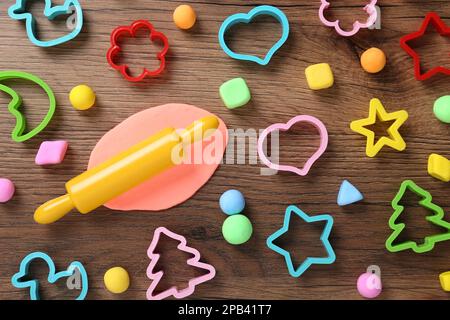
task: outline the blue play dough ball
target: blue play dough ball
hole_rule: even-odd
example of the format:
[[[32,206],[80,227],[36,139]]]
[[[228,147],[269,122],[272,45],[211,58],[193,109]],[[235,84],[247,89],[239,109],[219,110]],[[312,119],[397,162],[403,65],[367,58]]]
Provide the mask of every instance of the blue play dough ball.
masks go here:
[[[245,200],[243,195],[240,191],[236,190],[229,190],[222,194],[220,198],[220,207],[223,212],[228,215],[232,215],[241,213],[243,210],[245,206]]]

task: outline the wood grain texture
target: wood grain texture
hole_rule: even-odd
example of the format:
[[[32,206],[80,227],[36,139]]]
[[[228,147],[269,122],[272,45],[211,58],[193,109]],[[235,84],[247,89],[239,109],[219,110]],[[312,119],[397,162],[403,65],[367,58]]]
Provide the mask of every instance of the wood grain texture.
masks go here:
[[[145,275],[148,262],[146,251],[156,227],[164,226],[187,237],[189,245],[199,249],[205,261],[214,265],[218,272],[215,279],[198,287],[192,298],[331,299],[360,299],[355,287],[357,277],[372,263],[381,266],[384,289],[380,299],[448,299],[449,295],[440,288],[437,274],[450,270],[450,241],[438,244],[432,252],[419,255],[411,252],[389,253],[383,244],[391,232],[387,224],[392,211],[390,202],[404,179],[412,179],[432,193],[434,202],[442,206],[450,221],[450,185],[433,179],[426,172],[427,156],[434,151],[450,158],[449,141],[450,127],[439,122],[433,117],[432,104],[436,98],[449,93],[450,77],[437,76],[426,82],[416,81],[413,76],[412,60],[399,48],[399,37],[418,29],[426,12],[436,10],[450,25],[450,7],[447,0],[379,0],[382,10],[382,30],[373,31],[363,30],[353,38],[343,38],[321,24],[317,15],[319,1],[299,0],[267,1],[285,11],[291,23],[290,38],[267,67],[230,59],[222,51],[217,40],[217,33],[222,21],[231,14],[250,10],[259,1],[189,1],[198,12],[198,25],[190,32],[182,32],[172,23],[172,11],[181,1],[136,0],[132,1],[81,1],[85,11],[86,23],[82,34],[70,43],[54,48],[44,49],[33,46],[27,39],[23,23],[11,20],[6,13],[13,1],[2,1],[0,5],[0,70],[17,69],[33,73],[43,78],[54,89],[58,102],[58,110],[48,129],[37,137],[23,144],[13,143],[9,137],[15,121],[5,109],[9,98],[1,94],[0,102],[4,110],[0,114],[0,175],[12,179],[18,190],[13,200],[0,206],[0,299],[27,299],[26,291],[13,288],[10,279],[27,253],[39,250],[49,253],[61,269],[73,260],[83,261],[90,276],[89,299],[144,299],[149,282]],[[63,193],[65,181],[85,170],[90,152],[100,137],[111,128],[134,113],[150,107],[173,102],[189,103],[204,108],[222,117],[230,128],[264,128],[273,123],[286,121],[297,114],[310,114],[322,119],[330,133],[330,147],[306,178],[291,174],[260,176],[260,165],[223,164],[211,180],[190,200],[175,208],[162,212],[115,212],[102,207],[85,217],[74,213],[54,225],[42,226],[33,223],[32,215],[38,205]],[[310,214],[331,213],[335,220],[331,240],[337,256],[336,263],[326,266],[314,266],[299,279],[289,277],[283,258],[266,247],[265,239],[281,226],[285,208],[294,203]],[[162,77],[139,84],[128,83],[108,65],[105,58],[111,32],[117,25],[127,25],[140,18],[147,19],[168,36],[171,45],[167,70]],[[369,99],[379,97],[389,111],[405,108],[411,116],[401,131],[408,145],[405,152],[384,149],[374,160],[365,156],[365,139],[349,130],[350,121],[368,116]],[[248,203],[245,213],[254,223],[254,237],[246,244],[235,248],[222,239],[221,226],[225,216],[219,211],[219,195],[230,187],[244,191]],[[224,107],[218,95],[218,88],[224,81],[237,76],[246,77],[254,98],[247,107],[231,112]],[[277,24],[262,20],[262,28],[246,29],[231,35],[234,46],[261,53],[279,30]],[[70,146],[64,164],[43,169],[34,164],[34,157],[41,141],[48,139],[68,139]],[[296,255],[320,253],[318,242],[319,229],[302,224],[292,230],[286,246],[297,250]],[[332,65],[336,81],[331,89],[315,92],[308,89],[304,74],[307,65],[326,61]],[[130,272],[133,284],[125,294],[113,296],[103,288],[103,274],[109,268],[120,264]],[[33,87],[24,83],[11,83],[24,94],[26,112],[31,124],[37,123],[46,110],[46,97]],[[85,82],[96,90],[99,105],[87,112],[76,112],[67,101],[71,87]],[[381,47],[386,53],[390,63],[379,75],[367,75],[359,65],[359,56],[363,50],[373,46]],[[336,196],[342,179],[351,180],[366,196],[364,202],[344,208],[337,207]],[[449,42],[438,38],[424,48],[427,63],[448,62]],[[175,270],[172,280],[190,274],[182,264],[183,259],[168,242],[166,246],[170,256],[161,261],[165,270]],[[304,144],[295,136],[282,152],[283,158],[301,161],[304,157]],[[335,13],[349,22],[365,1],[341,1]],[[147,52],[130,44],[133,53],[130,59],[138,63],[145,59]],[[46,287],[46,297],[64,297],[64,291]],[[416,202],[412,201],[409,216],[422,214]],[[418,218],[416,231],[431,231]],[[56,32],[42,21],[45,36]]]

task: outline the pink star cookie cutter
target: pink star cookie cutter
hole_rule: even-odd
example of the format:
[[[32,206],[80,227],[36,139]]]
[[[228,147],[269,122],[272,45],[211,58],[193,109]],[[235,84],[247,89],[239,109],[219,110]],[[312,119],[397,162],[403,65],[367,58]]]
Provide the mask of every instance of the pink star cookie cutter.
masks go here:
[[[340,20],[331,21],[325,18],[325,12],[331,5],[329,1],[325,0],[321,0],[321,6],[319,10],[319,17],[322,23],[329,27],[334,27],[337,33],[342,36],[349,37],[355,35],[360,29],[364,28],[368,28],[375,24],[377,20],[378,16],[378,12],[376,9],[377,0],[370,0],[370,3],[365,6],[364,9],[369,16],[366,22],[363,23],[359,21],[355,21],[353,25],[353,29],[349,31],[343,30],[340,26]]]
[[[322,155],[325,151],[328,145],[328,133],[324,124],[318,119],[312,116],[306,115],[300,115],[293,118],[288,123],[279,123],[271,125],[262,132],[258,140],[258,154],[261,161],[269,168],[279,171],[286,171],[295,173],[301,176],[306,176],[309,172],[312,166]],[[264,142],[269,134],[275,131],[288,131],[294,124],[304,122],[312,124],[319,131],[320,139],[320,145],[316,152],[307,160],[303,168],[298,168],[293,166],[276,164],[272,163],[267,157],[264,151]]]
[[[164,227],[158,227],[155,231],[152,241],[148,249],[147,254],[151,261],[147,269],[147,276],[152,282],[147,291],[147,300],[161,300],[171,296],[173,296],[178,299],[184,298],[194,293],[196,286],[215,277],[216,271],[212,265],[200,262],[200,253],[197,249],[187,246],[187,241],[185,237],[170,231]],[[208,272],[201,276],[189,280],[188,287],[181,290],[178,290],[176,286],[170,288],[160,293],[154,294],[155,289],[163,276],[165,272],[161,271],[154,273],[154,269],[161,255],[154,252],[160,239],[161,233],[171,238],[180,242],[176,249],[192,254],[194,256],[187,260],[187,265],[206,270]]]

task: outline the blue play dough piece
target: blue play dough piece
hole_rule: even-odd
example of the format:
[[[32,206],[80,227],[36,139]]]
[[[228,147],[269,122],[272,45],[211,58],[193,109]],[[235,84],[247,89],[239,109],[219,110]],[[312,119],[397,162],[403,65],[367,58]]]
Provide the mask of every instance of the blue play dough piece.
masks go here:
[[[74,300],[84,300],[88,292],[88,275],[83,265],[77,261],[72,262],[65,271],[56,272],[56,268],[54,263],[50,256],[42,252],[32,252],[25,257],[20,264],[19,270],[20,271],[13,275],[11,281],[13,286],[20,289],[29,288],[30,298],[32,300],[40,300],[39,289],[39,284],[38,280],[25,280],[29,275],[29,267],[32,261],[38,259],[44,260],[48,266],[49,270],[47,281],[52,284],[63,278],[71,277],[78,268],[81,278],[81,283],[82,287],[79,296]]]
[[[228,215],[233,215],[238,214],[242,212],[245,206],[245,199],[243,195],[240,191],[236,190],[229,190],[224,193],[221,195],[219,203],[220,203],[220,207],[223,212]]]
[[[363,194],[353,185],[347,180],[344,180],[341,185],[338,196],[337,200],[337,204],[340,206],[344,206],[360,201],[364,199]]]
[[[75,28],[69,33],[60,37],[45,41],[38,39],[35,17],[30,13],[26,11],[26,5],[28,0],[16,0],[15,4],[9,7],[8,14],[12,20],[26,20],[26,31],[29,39],[34,45],[42,47],[50,47],[62,44],[71,40],[78,36],[82,29],[83,23],[83,13],[82,8],[78,0],[66,0],[63,5],[53,5],[51,0],[45,0],[44,16],[49,20],[53,20],[60,15],[67,15],[71,13],[71,8],[74,8],[77,16]]]

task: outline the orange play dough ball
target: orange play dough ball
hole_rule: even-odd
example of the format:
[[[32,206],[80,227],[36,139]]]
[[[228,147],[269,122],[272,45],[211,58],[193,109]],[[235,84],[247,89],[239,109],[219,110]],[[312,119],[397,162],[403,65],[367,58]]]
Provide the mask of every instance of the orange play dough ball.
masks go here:
[[[187,5],[179,5],[175,10],[173,14],[173,19],[175,23],[178,28],[186,30],[192,28],[196,22],[196,14],[194,10],[191,6]]]
[[[361,65],[366,72],[371,73],[377,73],[383,70],[386,65],[386,57],[385,53],[381,50],[377,48],[370,48],[363,53],[361,57]]]

